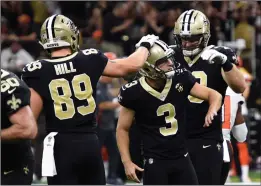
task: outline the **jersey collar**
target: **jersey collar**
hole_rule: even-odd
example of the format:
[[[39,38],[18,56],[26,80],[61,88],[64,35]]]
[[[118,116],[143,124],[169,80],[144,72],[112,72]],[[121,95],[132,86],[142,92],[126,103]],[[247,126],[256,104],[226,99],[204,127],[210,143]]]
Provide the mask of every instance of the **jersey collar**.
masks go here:
[[[165,100],[170,90],[172,83],[172,79],[167,79],[167,81],[163,90],[161,91],[163,92],[159,92],[154,89],[150,86],[148,85],[145,79],[145,77],[141,77],[139,80],[141,85],[145,91],[146,91],[153,96],[162,101],[166,101]]]

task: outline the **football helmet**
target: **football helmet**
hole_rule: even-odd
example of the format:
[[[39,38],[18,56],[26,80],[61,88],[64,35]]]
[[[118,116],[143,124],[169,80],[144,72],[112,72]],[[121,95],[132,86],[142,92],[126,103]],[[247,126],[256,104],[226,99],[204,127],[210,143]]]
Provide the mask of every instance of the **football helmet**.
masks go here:
[[[47,18],[44,22],[41,28],[41,41],[39,42],[43,47],[43,48],[49,52],[49,49],[64,47],[68,46],[69,48],[70,46],[73,53],[79,50],[79,31],[77,27],[75,25],[70,19],[63,15],[59,15],[55,14]]]
[[[143,76],[147,77],[151,79],[164,79],[171,78],[174,74],[174,50],[169,47],[166,43],[160,40],[156,40],[153,46],[150,48],[149,55],[144,65],[140,70],[139,73]],[[162,63],[167,62],[167,60],[171,60],[173,64],[173,68],[172,69],[168,71],[164,71],[157,67],[158,65]]]
[[[175,24],[174,31],[174,35],[175,41],[178,47],[182,49],[183,53],[183,55],[189,57],[194,56],[201,52],[207,45],[210,37],[210,23],[207,17],[201,12],[197,10],[192,9],[187,11],[186,11],[180,15]],[[191,47],[186,47],[182,46],[182,40],[193,42],[199,41],[197,43]]]

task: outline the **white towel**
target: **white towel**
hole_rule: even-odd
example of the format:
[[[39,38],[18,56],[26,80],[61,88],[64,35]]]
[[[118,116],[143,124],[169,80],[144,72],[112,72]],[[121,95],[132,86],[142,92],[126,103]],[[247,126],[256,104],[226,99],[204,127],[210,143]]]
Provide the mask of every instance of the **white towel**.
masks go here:
[[[230,157],[228,149],[227,142],[225,139],[223,142],[223,161],[226,162],[230,162]]]
[[[42,176],[47,176],[54,177],[52,176],[57,175],[55,163],[54,156],[54,145],[55,141],[54,136],[57,135],[57,132],[51,132],[45,137],[44,141],[44,145],[42,161]]]

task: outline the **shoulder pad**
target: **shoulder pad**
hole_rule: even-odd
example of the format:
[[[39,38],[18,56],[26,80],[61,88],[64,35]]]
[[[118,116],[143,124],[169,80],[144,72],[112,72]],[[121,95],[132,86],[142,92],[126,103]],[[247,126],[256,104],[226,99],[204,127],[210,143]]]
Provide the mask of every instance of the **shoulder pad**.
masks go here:
[[[38,61],[34,61],[28,64],[23,68],[23,72],[36,72],[40,70],[42,68],[42,64],[40,60],[36,60]]]
[[[124,86],[123,85],[121,89],[124,91],[138,84],[138,80],[135,80],[131,82],[126,84]]]
[[[12,75],[12,73],[5,70],[1,69],[1,80],[5,79],[7,76]]]

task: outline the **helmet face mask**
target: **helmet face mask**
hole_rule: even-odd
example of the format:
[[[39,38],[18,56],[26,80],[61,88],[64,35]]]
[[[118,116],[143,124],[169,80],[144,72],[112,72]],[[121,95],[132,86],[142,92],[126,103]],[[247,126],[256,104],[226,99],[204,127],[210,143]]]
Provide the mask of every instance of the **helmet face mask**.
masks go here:
[[[189,57],[194,56],[201,52],[207,45],[210,37],[210,25],[209,21],[205,15],[201,12],[193,9],[183,12],[177,20],[175,24],[174,31],[174,36],[177,46],[182,49],[183,53],[183,55]],[[183,45],[187,42],[191,44],[190,48]]]
[[[62,15],[54,15],[46,19],[41,28],[41,41],[39,42],[48,53],[50,49],[52,49],[64,47],[70,47],[73,53],[79,50],[79,31],[78,29],[70,19]]]
[[[165,79],[173,77],[168,75],[168,74],[172,72],[174,72],[174,51],[170,48],[169,48],[167,44],[160,40],[159,40],[157,41],[156,41],[152,48],[150,50],[150,54],[142,69],[138,72],[142,75],[148,78],[156,80],[157,79]],[[161,69],[160,66],[161,66],[168,63],[173,65],[170,67],[164,67],[168,69],[165,70]]]

